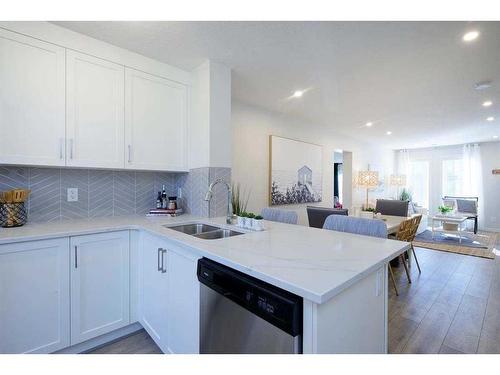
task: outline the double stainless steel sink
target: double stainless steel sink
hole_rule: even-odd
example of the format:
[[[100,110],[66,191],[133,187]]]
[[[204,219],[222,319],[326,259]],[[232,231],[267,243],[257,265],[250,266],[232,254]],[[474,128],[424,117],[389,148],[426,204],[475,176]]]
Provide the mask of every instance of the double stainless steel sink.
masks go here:
[[[190,223],[186,224],[182,224],[173,226],[165,225],[165,227],[174,230],[178,231],[185,234],[191,235],[198,238],[210,240],[213,239],[218,239],[236,236],[245,233],[237,231],[216,226],[202,223]]]

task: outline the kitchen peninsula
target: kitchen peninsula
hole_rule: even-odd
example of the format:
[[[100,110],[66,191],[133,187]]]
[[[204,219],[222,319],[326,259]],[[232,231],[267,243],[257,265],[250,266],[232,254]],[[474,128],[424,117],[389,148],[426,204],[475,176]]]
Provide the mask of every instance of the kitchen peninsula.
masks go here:
[[[30,352],[35,353],[65,352],[72,353],[85,351],[144,327],[164,353],[200,353],[200,284],[196,276],[198,259],[206,258],[294,294],[303,299],[302,353],[387,353],[387,262],[408,249],[408,243],[286,224],[265,222],[266,231],[250,232],[225,224],[225,218],[208,219],[185,215],[176,218],[148,218],[140,216],[128,216],[87,220],[74,220],[43,224],[29,224],[24,227],[0,230],[0,291],[3,307],[0,311],[0,353]],[[203,223],[246,233],[238,236],[209,240],[172,230],[168,227],[184,223]]]

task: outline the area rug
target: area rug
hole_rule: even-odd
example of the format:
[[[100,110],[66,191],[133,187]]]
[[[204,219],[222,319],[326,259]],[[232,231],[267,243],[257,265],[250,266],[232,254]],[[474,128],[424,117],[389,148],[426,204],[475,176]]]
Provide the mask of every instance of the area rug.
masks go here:
[[[413,245],[419,247],[443,251],[486,258],[490,259],[494,259],[495,255],[494,251],[496,243],[497,237],[496,233],[483,233],[479,234],[467,233],[466,238],[462,237],[462,241],[460,244],[458,236],[442,233],[435,233],[433,240],[431,230],[426,230],[416,236]]]

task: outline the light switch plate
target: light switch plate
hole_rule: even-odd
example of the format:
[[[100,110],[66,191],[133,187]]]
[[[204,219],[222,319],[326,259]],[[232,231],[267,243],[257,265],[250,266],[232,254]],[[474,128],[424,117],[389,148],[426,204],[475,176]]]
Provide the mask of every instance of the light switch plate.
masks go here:
[[[74,202],[78,201],[78,188],[68,188],[67,191],[67,201],[70,202]]]

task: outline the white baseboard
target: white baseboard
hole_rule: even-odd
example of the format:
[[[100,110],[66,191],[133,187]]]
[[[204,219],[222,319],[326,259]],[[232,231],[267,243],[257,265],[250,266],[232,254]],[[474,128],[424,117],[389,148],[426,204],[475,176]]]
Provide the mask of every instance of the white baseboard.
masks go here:
[[[69,347],[57,351],[53,354],[78,354],[87,352],[91,350],[112,342],[116,340],[132,334],[144,328],[138,323],[134,323],[125,327],[124,327],[103,335]]]

